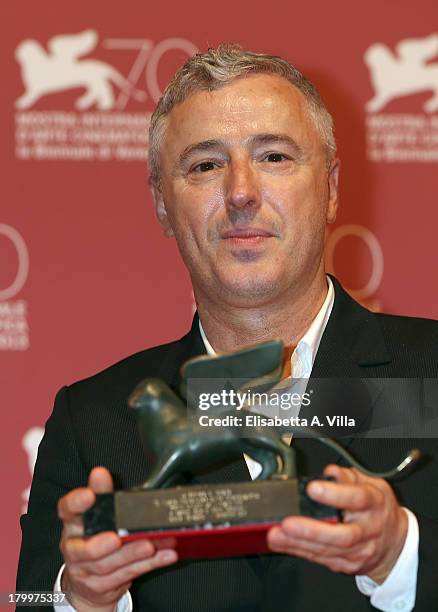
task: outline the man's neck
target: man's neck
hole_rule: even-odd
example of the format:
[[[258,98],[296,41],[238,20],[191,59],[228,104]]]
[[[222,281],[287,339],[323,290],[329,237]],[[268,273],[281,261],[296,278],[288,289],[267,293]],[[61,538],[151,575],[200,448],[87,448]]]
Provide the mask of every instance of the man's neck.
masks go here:
[[[281,339],[288,348],[293,349],[308,329],[323,304],[327,294],[327,284],[325,276],[319,282],[314,284],[306,290],[292,296],[286,296],[271,303],[265,303],[260,306],[236,307],[231,304],[223,303],[217,303],[206,297],[198,296],[198,311],[205,334],[215,351],[220,352],[229,352],[256,343],[275,338]]]

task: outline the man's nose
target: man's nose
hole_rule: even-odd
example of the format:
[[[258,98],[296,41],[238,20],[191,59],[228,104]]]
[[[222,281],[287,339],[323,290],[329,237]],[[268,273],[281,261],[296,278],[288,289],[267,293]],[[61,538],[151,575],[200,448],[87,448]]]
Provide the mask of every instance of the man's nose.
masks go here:
[[[239,160],[231,163],[228,167],[227,172],[225,190],[225,202],[228,207],[234,209],[249,208],[256,208],[260,206],[260,190],[256,171],[252,166],[250,161],[243,161]]]

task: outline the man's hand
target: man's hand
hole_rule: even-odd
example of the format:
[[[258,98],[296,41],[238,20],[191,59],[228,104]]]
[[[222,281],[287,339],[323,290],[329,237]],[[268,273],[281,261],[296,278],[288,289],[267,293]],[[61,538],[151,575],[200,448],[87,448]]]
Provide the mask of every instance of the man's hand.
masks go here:
[[[58,505],[58,514],[64,525],[60,545],[66,565],[62,578],[62,589],[73,606],[80,612],[89,610],[112,611],[120,598],[129,588],[133,579],[154,569],[172,564],[177,560],[177,553],[171,549],[163,549],[156,551],[152,543],[146,539],[122,545],[121,539],[113,532],[102,533],[84,540],[81,514],[93,505],[96,493],[104,493],[113,491],[113,485],[110,473],[104,468],[94,468],[90,474],[88,487],[75,489],[60,499]]]
[[[307,492],[312,499],[343,510],[344,522],[335,525],[304,517],[286,517],[280,526],[272,528],[268,534],[268,545],[272,551],[285,553],[325,565],[333,571],[356,575],[366,575],[378,583],[382,583],[390,573],[400,554],[406,538],[408,522],[406,513],[399,505],[389,484],[382,479],[368,477],[357,470],[331,465],[324,470],[325,475],[335,477],[336,482],[314,481],[308,485]]]

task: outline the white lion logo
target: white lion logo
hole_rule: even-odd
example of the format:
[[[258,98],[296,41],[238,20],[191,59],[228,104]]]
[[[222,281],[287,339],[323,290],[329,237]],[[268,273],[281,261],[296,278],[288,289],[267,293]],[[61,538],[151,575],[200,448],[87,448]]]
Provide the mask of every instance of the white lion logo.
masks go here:
[[[97,44],[98,38],[97,32],[90,29],[77,34],[56,36],[51,38],[48,43],[48,52],[35,40],[30,39],[22,41],[17,47],[15,55],[21,67],[22,80],[25,87],[25,93],[16,100],[16,108],[27,109],[44,95],[79,87],[85,88],[85,92],[75,103],[76,108],[82,110],[95,105],[100,111],[114,108],[114,98],[112,84],[116,85],[123,91],[139,101],[143,101],[146,97],[146,93],[138,90],[110,64],[97,60],[79,58],[95,49]]]
[[[375,91],[375,95],[366,105],[366,109],[371,112],[376,112],[380,110],[393,99],[407,95],[430,90],[435,94],[426,101],[423,107],[425,111],[430,113],[438,110],[438,63],[425,63],[438,55],[438,33],[423,38],[402,40],[396,45],[396,56],[385,45],[377,43],[370,46],[365,53],[364,60],[371,72],[371,81]]]
[[[40,427],[31,427],[24,435],[22,441],[22,448],[26,451],[30,476],[32,478],[38,451],[38,448],[44,433],[44,429]],[[22,491],[22,500],[23,502],[22,513],[26,513],[30,490],[30,485]]]

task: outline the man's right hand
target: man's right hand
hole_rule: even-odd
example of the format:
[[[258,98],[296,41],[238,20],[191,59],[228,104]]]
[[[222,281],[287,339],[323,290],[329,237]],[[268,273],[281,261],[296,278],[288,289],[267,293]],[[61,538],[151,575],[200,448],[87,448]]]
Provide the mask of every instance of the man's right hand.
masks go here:
[[[74,608],[80,612],[91,610],[105,612],[114,610],[118,601],[129,588],[133,579],[152,570],[169,565],[177,561],[177,553],[172,549],[162,549],[157,551],[150,540],[141,540],[124,544],[115,532],[105,532],[89,538],[83,538],[83,528],[81,514],[93,505],[96,493],[107,493],[113,490],[112,478],[108,470],[100,467],[92,470],[89,477],[88,487],[74,489],[59,500],[58,507],[58,516],[63,522],[63,529],[60,546],[66,564],[62,578],[62,590]]]

